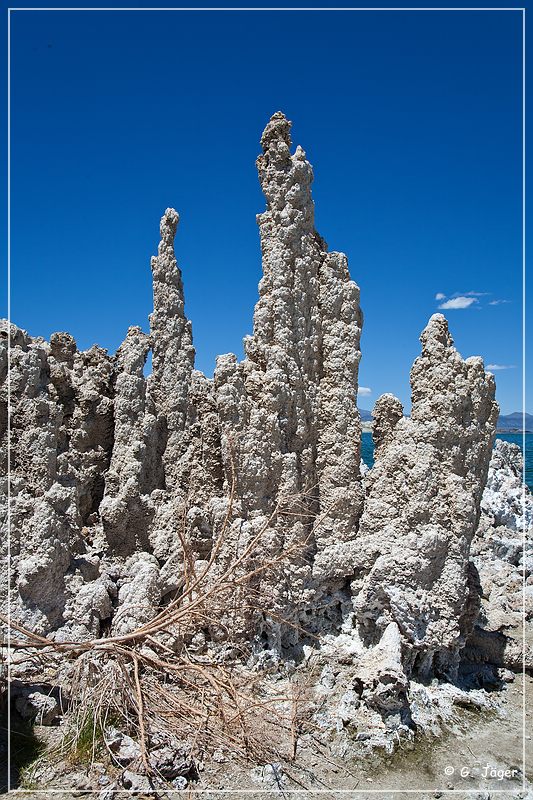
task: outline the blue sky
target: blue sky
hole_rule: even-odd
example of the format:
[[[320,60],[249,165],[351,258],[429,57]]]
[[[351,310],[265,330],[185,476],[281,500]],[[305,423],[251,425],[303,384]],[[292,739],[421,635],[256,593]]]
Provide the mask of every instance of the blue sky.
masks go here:
[[[187,314],[192,319],[198,368],[211,375],[217,353],[242,352],[241,337],[250,332],[261,264],[256,214],[265,208],[254,165],[262,129],[273,112],[281,108],[293,122],[293,142],[302,144],[315,170],[316,224],[331,249],[347,253],[352,277],[360,286],[365,319],[359,384],[371,391],[360,398],[360,407],[370,408],[382,392],[393,391],[409,407],[409,367],[419,351],[418,335],[432,313],[443,305],[457,346],[464,356],[482,354],[486,364],[496,365],[497,393],[504,414],[521,409],[521,13],[512,12],[13,12],[12,17],[12,320],[37,336],[68,329],[83,349],[96,342],[114,352],[131,323],[146,327],[151,305],[150,256],[157,251],[159,218],[168,205],[181,213],[175,250],[184,276]]]

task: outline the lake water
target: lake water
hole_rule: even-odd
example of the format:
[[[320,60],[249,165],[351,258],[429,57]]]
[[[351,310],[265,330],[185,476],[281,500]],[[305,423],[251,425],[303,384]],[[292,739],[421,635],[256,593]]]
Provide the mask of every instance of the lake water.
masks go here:
[[[526,434],[525,439],[526,443],[525,462],[526,482],[530,489],[533,490],[533,434]],[[374,450],[372,436],[371,432],[362,432],[362,440],[361,455],[364,461],[368,466],[372,466],[374,462],[373,452]],[[522,434],[497,434],[497,438],[518,444],[522,450]]]

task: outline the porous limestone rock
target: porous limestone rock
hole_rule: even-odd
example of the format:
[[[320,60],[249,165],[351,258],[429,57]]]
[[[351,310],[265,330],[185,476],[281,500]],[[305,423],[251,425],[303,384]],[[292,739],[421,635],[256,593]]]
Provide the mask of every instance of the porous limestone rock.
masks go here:
[[[522,484],[523,456],[518,445],[501,440],[497,440],[492,454],[486,486],[482,498],[482,515],[472,546],[472,557],[479,573],[482,590],[483,609],[487,624],[493,629],[514,627],[520,628],[524,611],[527,619],[533,618],[533,499],[529,488]]]
[[[404,640],[403,660],[406,670],[452,677],[456,673],[460,650],[476,619],[478,602],[475,577],[469,564],[470,545],[479,520],[481,496],[486,481],[498,410],[494,397],[495,387],[492,375],[484,372],[481,358],[463,360],[453,345],[444,316],[435,314],[421,335],[422,351],[411,370],[412,408],[411,418],[402,417],[400,404],[391,395],[379,399],[375,410],[376,461],[366,480],[367,494],[357,542],[360,561],[353,584],[354,604],[359,631],[366,645],[375,645],[391,622],[396,623]]]
[[[49,361],[50,345],[41,339],[34,339],[15,326],[3,323],[1,343],[3,372],[2,402],[7,406],[9,388],[11,419],[10,473],[11,478],[10,527],[11,572],[9,576],[12,585],[5,584],[4,593],[10,592],[12,619],[18,620],[42,633],[60,625],[65,598],[65,576],[70,566],[71,554],[82,549],[82,509],[87,514],[90,494],[97,476],[91,469],[103,451],[98,452],[95,459],[89,432],[93,420],[88,415],[80,430],[72,435],[71,420],[74,412],[72,399],[76,392],[73,386],[74,359],[68,358],[64,381],[54,381],[53,368]],[[3,455],[7,462],[7,428],[2,438]],[[8,336],[10,360],[9,383],[7,379]],[[72,459],[66,458],[72,437]],[[85,460],[89,463],[88,472],[81,472]],[[7,532],[2,538],[3,547],[7,548]],[[72,351],[70,336],[66,347]],[[74,472],[78,475],[80,485],[75,481]]]
[[[153,483],[151,500],[156,512],[150,528],[150,549],[161,563],[168,591],[174,590],[181,583],[184,545],[191,549],[192,559],[208,557],[212,541],[212,515],[209,508],[212,498],[222,493],[222,473],[219,429],[212,381],[194,369],[195,352],[192,342],[192,325],[185,315],[182,277],[174,254],[174,240],[180,215],[169,207],[161,219],[160,228],[161,239],[157,256],[152,258],[154,310],[150,317],[152,360],[152,372],[147,382],[148,405],[155,417],[155,472],[159,477]]]
[[[398,724],[404,721],[408,705],[407,695],[409,683],[403,667],[402,649],[403,643],[400,631],[395,622],[390,622],[384,631],[380,640],[376,646],[366,651],[358,666],[357,679],[362,700],[370,707],[378,711],[385,720],[395,715],[399,716]]]
[[[350,279],[345,255],[327,252],[325,241],[314,230],[314,205],[311,196],[312,168],[299,145],[291,156],[290,123],[280,111],[272,116],[261,138],[262,153],[257,160],[260,182],[267,201],[267,210],[258,216],[263,258],[263,275],[259,287],[260,297],[254,312],[253,335],[244,339],[246,359],[239,364],[233,354],[218,357],[215,374],[215,390],[220,424],[226,495],[235,487],[231,521],[220,556],[222,562],[228,552],[240,552],[257,539],[259,548],[273,557],[285,551],[292,554],[283,569],[262,577],[271,598],[274,591],[280,617],[290,616],[298,605],[303,606],[342,589],[356,562],[355,538],[364,500],[360,470],[360,422],[356,404],[359,345],[362,322],[358,287]],[[265,634],[274,638],[281,630],[273,627]]]
[[[120,581],[135,587],[138,576],[127,574],[132,555],[157,559],[160,597],[150,582],[154,603],[183,584],[186,559],[206,560],[217,546],[216,578],[259,533],[259,540],[243,569],[257,567],[266,551],[274,559],[284,554],[284,566],[264,573],[248,588],[255,607],[268,602],[283,617],[323,609],[336,623],[349,600],[347,586],[356,561],[355,538],[364,498],[360,469],[360,424],[356,404],[361,318],[358,287],[350,280],[345,255],[330,252],[315,230],[311,195],[312,169],[300,147],[290,154],[290,122],[278,111],[265,128],[257,166],[268,209],[258,216],[264,267],[252,336],[245,338],[246,360],[239,365],[233,355],[218,359],[214,382],[195,370],[191,323],[185,315],[182,279],[173,248],[179,217],[170,207],[161,218],[159,252],[152,260],[154,303],[149,336],[133,326],[113,358],[96,346],[82,353],[68,333],[53,334],[49,344],[14,328],[12,353],[13,432],[20,437],[13,449],[14,519],[17,605],[26,606],[25,619],[44,630],[62,628],[78,637],[95,634],[125,601]],[[278,646],[282,626],[271,618],[269,631]],[[143,367],[151,349],[152,373],[146,380]],[[24,557],[18,558],[17,535],[24,541]]]
[[[152,453],[154,448],[153,435],[156,420],[146,410],[146,382],[144,376],[144,367],[150,346],[150,338],[137,327],[130,327],[126,338],[117,351],[114,405],[114,439],[110,465],[105,480],[105,492],[99,510],[106,537],[113,551],[121,555],[129,555],[138,549],[147,547],[148,526],[153,512],[147,496],[154,478]]]
[[[113,619],[112,628],[112,633],[118,635],[128,633],[135,629],[139,624],[146,623],[155,616],[160,606],[161,593],[160,567],[156,557],[145,552],[140,552],[133,555],[127,563],[118,593],[118,607]]]
[[[307,634],[357,636],[348,630],[353,607],[364,653],[361,663],[368,673],[388,659],[398,662],[398,697],[413,669],[453,675],[458,653],[478,615],[480,584],[469,562],[470,543],[478,520],[496,416],[493,381],[478,358],[463,361],[452,345],[443,316],[435,315],[422,335],[423,351],[412,370],[413,410],[409,420],[392,394],[379,398],[374,411],[375,466],[362,481],[360,451],[361,426],[356,404],[362,318],[358,287],[350,278],[345,255],[329,251],[315,229],[311,166],[300,146],[291,155],[290,122],[278,111],[264,129],[257,167],[268,207],[257,217],[264,265],[251,336],[246,337],[244,361],[230,354],[218,357],[213,381],[195,369],[191,322],[186,317],[182,278],[173,249],[179,215],[169,207],[161,218],[159,251],[152,261],[154,304],[149,335],[132,326],[114,357],[95,346],[81,353],[68,333],[52,334],[49,344],[13,326],[1,330],[0,361],[2,372],[0,430],[4,459],[7,445],[7,335],[11,335],[11,547],[13,559],[11,594],[15,619],[59,639],[96,637],[106,630],[125,634],[146,621],[187,583],[189,573],[214,560],[210,579],[216,582],[239,557],[238,578],[252,572],[231,604],[220,610],[220,628],[200,632],[204,638],[246,637],[265,649],[257,663],[276,663],[284,649],[301,643]],[[506,449],[498,452],[485,502],[490,526],[517,523],[517,474]],[[152,375],[143,375],[149,351],[152,355]]]
[[[379,397],[373,409],[373,416],[374,422],[372,430],[372,434],[374,445],[374,459],[378,458],[384,449],[392,440],[394,436],[394,431],[397,424],[403,416],[403,407],[399,399],[390,393],[386,393]]]
[[[192,325],[185,315],[182,277],[174,253],[174,240],[179,220],[176,210],[168,208],[161,219],[160,228],[161,239],[158,249],[158,255],[151,259],[154,307],[150,320],[152,347],[152,373],[148,381],[148,390],[153,403],[158,425],[158,434],[162,442],[162,456],[164,468],[164,487],[170,490],[184,489],[190,465],[186,457],[188,442],[188,396],[195,353],[192,341]]]
[[[483,514],[493,518],[493,526],[501,526],[517,532],[530,529],[533,524],[533,502],[530,492],[527,487],[523,488],[523,463],[522,452],[519,445],[499,439],[495,443],[490,462],[486,485],[483,493],[481,506]]]
[[[465,656],[471,661],[521,671],[524,662],[528,671],[533,670],[533,649],[530,642],[529,623],[533,616],[533,500],[529,488],[522,484],[522,454],[518,445],[497,439],[490,462],[488,477],[481,504],[482,514],[471,548],[471,556],[479,575],[481,610],[477,623],[467,643]]]

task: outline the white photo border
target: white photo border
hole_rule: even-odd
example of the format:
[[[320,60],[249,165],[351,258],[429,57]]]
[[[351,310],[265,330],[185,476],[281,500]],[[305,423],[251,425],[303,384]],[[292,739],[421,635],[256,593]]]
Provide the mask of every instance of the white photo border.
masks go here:
[[[8,688],[11,683],[11,605],[10,601],[11,569],[11,462],[10,456],[11,436],[10,328],[11,322],[11,14],[15,12],[107,11],[170,12],[264,12],[427,12],[436,11],[521,12],[522,18],[522,450],[523,454],[522,501],[523,524],[522,529],[523,570],[522,627],[523,650],[522,663],[522,791],[526,791],[526,649],[525,635],[526,613],[526,519],[525,515],[526,493],[525,473],[526,469],[526,434],[525,430],[526,400],[526,38],[526,7],[309,7],[8,7],[7,12],[7,269],[8,360],[7,379],[7,408],[8,412],[7,435],[7,524],[8,530],[7,545],[7,620],[7,672]],[[258,789],[242,790],[188,789],[188,796],[207,794],[218,795],[279,794],[283,796],[352,794],[383,795],[414,795],[435,793],[448,794],[480,791],[482,787],[465,789],[451,789],[432,787],[426,789],[308,789],[262,790]],[[11,792],[11,699],[8,693],[7,724],[7,792]],[[69,793],[88,795],[88,790],[64,789],[24,790],[28,794],[44,795]],[[491,794],[509,794],[517,789],[490,789]],[[183,790],[164,789],[170,795],[183,796]],[[137,794],[133,790],[119,789],[121,794]]]

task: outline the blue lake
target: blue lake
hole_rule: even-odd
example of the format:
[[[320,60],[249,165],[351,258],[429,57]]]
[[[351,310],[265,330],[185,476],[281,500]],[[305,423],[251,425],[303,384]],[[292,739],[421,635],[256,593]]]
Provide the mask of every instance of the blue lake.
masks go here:
[[[533,434],[526,434],[525,439],[526,444],[525,451],[525,468],[526,482],[529,488],[533,490]],[[368,466],[372,466],[374,462],[373,452],[374,450],[372,437],[372,433],[364,431],[362,435],[362,440],[361,455],[364,461]],[[518,444],[522,450],[523,439],[521,434],[497,434],[497,438]]]

